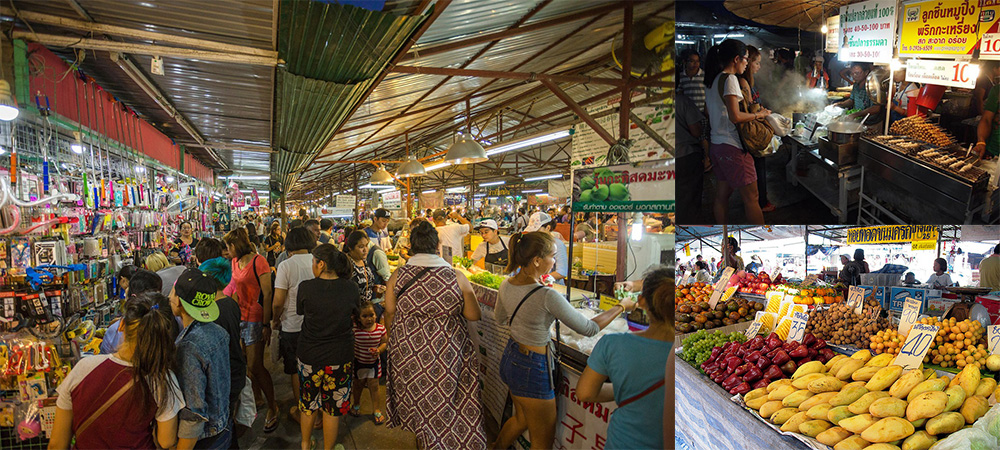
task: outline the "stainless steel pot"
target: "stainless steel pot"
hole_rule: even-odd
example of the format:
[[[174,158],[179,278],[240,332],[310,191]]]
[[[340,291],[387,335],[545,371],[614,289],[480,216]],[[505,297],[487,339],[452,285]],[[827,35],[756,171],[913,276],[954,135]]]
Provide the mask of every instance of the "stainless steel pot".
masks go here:
[[[854,144],[858,143],[862,133],[867,128],[861,124],[856,122],[851,122],[839,121],[828,124],[827,126],[829,133],[827,139],[836,144]]]

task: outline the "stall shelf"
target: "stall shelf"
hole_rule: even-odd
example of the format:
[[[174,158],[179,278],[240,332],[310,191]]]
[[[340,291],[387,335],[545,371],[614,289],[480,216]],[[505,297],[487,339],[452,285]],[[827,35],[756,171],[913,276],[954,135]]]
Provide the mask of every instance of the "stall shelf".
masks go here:
[[[848,213],[857,200],[860,183],[861,168],[856,163],[839,163],[829,158],[822,149],[818,141],[809,141],[801,137],[785,136],[784,141],[791,148],[791,158],[786,167],[786,175],[793,185],[801,185],[829,208],[832,214],[838,217],[839,223],[847,223]],[[817,168],[814,174],[813,167]]]

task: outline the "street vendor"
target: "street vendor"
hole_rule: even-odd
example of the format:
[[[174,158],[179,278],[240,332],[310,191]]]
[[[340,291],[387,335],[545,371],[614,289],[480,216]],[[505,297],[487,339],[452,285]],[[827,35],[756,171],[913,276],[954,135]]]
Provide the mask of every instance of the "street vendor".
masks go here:
[[[813,58],[813,67],[807,74],[807,83],[809,88],[817,88],[825,90],[828,90],[829,86],[830,78],[823,66],[825,61],[823,55],[819,54]]]
[[[881,119],[881,105],[875,103],[868,94],[866,86],[866,81],[871,69],[871,64],[856,62],[851,64],[850,71],[851,77],[854,81],[850,97],[842,101],[835,104],[835,106],[851,110],[855,110],[855,112],[847,116],[850,119],[854,119],[868,115],[869,117],[866,122],[867,125],[878,123]]]
[[[907,116],[907,110],[910,101],[915,101],[921,86],[917,83],[905,81],[906,70],[902,69],[893,73],[893,80],[895,84],[894,93],[892,101],[889,122],[890,126],[894,122]]]
[[[473,252],[472,259],[475,263],[484,258],[486,263],[497,265],[506,266],[509,258],[508,253],[508,245],[505,238],[500,236],[498,230],[498,225],[494,219],[486,219],[479,222],[477,229],[484,241],[479,244]]]
[[[997,134],[998,123],[1000,123],[1000,115],[997,114],[1000,107],[1000,86],[994,86],[991,89],[983,106],[982,116],[978,124],[977,131],[977,136],[978,140],[973,149],[981,158],[990,155],[995,156],[1000,155],[1000,135]]]

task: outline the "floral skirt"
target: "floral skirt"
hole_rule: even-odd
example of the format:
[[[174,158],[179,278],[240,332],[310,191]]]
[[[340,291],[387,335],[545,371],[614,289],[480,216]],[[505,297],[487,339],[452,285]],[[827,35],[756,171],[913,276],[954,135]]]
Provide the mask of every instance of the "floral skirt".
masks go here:
[[[298,360],[298,371],[300,386],[299,410],[303,412],[310,412],[320,410],[332,416],[342,416],[348,412],[350,405],[350,394],[353,375],[353,363],[349,362],[345,364],[321,367],[315,367]]]

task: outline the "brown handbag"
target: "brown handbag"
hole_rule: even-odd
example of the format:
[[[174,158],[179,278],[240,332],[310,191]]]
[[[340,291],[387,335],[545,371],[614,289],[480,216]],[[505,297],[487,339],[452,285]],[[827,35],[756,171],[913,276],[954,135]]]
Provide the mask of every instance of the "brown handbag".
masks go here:
[[[765,119],[762,118],[736,124],[734,125],[737,130],[744,148],[744,150],[756,157],[764,157],[763,151],[768,148],[774,135],[773,131],[767,123]],[[743,99],[739,103],[740,112],[749,113],[749,106],[746,95],[743,95]],[[721,77],[718,82],[718,89],[720,98],[723,102],[723,106],[725,109],[725,102],[723,92],[723,87],[724,81]]]

